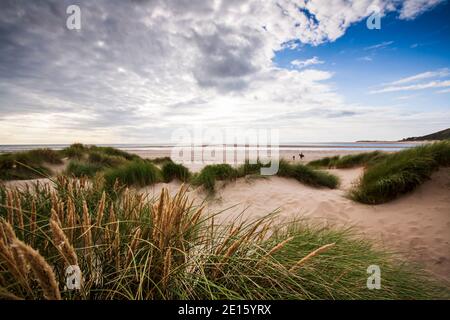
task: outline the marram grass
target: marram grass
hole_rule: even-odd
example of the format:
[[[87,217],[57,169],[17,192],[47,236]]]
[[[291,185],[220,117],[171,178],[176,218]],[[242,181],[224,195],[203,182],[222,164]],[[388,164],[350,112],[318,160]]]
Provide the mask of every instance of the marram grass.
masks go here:
[[[378,151],[372,151],[374,152],[369,152],[340,156],[327,157],[309,162],[308,166],[314,167],[337,168],[341,169],[350,168],[361,166],[369,166],[388,157],[388,154]]]
[[[154,164],[149,161],[143,160],[135,160],[126,163],[118,167],[109,169],[105,171],[104,176],[107,186],[112,187],[116,182],[130,186],[142,187],[156,183],[162,181],[161,171]]]
[[[47,175],[51,174],[51,170],[44,164],[59,164],[63,162],[58,152],[50,149],[37,149],[33,150],[14,153],[0,154],[0,179],[7,180],[17,180],[41,178]]]
[[[260,176],[260,170],[264,165],[258,161],[254,165],[247,162],[236,168],[226,164],[209,165],[204,167],[201,172],[194,176],[191,183],[195,185],[202,185],[207,191],[214,192],[216,181],[232,181],[238,178],[248,175]],[[339,185],[339,181],[338,177],[324,171],[316,170],[310,167],[300,164],[292,164],[284,160],[280,160],[277,175],[283,177],[295,179],[300,182],[315,187],[327,187],[333,189]]]
[[[54,163],[61,163],[63,157],[68,158],[69,162],[65,171],[67,175],[80,178],[85,177],[92,178],[98,174],[103,176],[110,190],[116,183],[129,186],[142,187],[161,182],[169,182],[175,179],[197,186],[201,186],[207,191],[211,193],[215,192],[217,181],[229,181],[248,176],[261,177],[260,170],[264,166],[258,159],[255,164],[248,161],[235,168],[227,164],[214,164],[205,166],[199,173],[192,174],[184,165],[175,163],[168,157],[163,157],[150,160],[141,158],[137,156],[115,148],[84,145],[79,143],[75,143],[57,152],[47,149],[12,154],[0,157],[0,179],[6,180],[39,178],[52,176],[52,172],[41,164],[45,162]],[[337,176],[299,164],[291,164],[281,159],[278,175],[295,179],[310,186],[336,188],[339,182]],[[26,159],[25,164],[16,168],[16,159]]]
[[[65,171],[67,173],[66,174],[77,177],[92,177],[98,172],[103,170],[107,167],[106,166],[100,163],[82,161],[78,160],[71,160],[68,165]]]
[[[169,182],[175,179],[177,179],[183,182],[188,182],[191,177],[191,174],[188,168],[187,168],[181,164],[178,164],[172,161],[166,161],[168,162],[164,162],[161,168],[161,173],[165,182]]]
[[[412,191],[424,182],[430,178],[431,174],[441,167],[446,167],[450,166],[450,140],[416,147],[391,154],[367,168],[358,184],[350,193],[351,198],[362,203],[377,204],[390,201],[404,194]]]
[[[213,216],[206,216],[202,207],[195,206],[186,194],[186,188],[182,187],[173,197],[164,189],[158,199],[147,199],[145,195],[126,189],[116,197],[110,197],[99,180],[88,183],[86,179],[70,179],[61,177],[51,186],[36,185],[33,189],[21,190],[0,188],[0,297],[7,299],[258,299],[429,299],[449,297],[448,290],[440,287],[420,269],[395,262],[392,256],[374,248],[369,242],[353,236],[350,231],[313,227],[297,222],[277,226],[271,217],[249,222],[215,225]],[[68,265],[78,264],[83,278],[80,291],[65,288],[65,271]],[[367,290],[367,267],[374,264],[379,265],[382,271],[381,290]]]
[[[210,192],[215,192],[215,185],[217,180],[222,181],[231,181],[237,179],[237,170],[228,164],[214,164],[212,165],[208,165],[203,168],[200,172],[194,176],[191,183],[194,185],[200,185],[204,187],[204,189]]]
[[[331,189],[337,188],[339,184],[339,180],[337,176],[331,174],[324,171],[316,170],[310,167],[300,164],[291,164],[286,161],[281,160],[279,164],[279,169],[277,175],[284,177],[293,178],[302,183],[315,187],[327,187]]]

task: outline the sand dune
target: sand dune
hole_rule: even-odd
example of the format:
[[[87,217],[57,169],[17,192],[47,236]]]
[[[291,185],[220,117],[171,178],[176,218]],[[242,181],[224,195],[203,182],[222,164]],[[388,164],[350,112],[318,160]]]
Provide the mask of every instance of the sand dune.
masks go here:
[[[355,169],[334,169],[329,171],[341,177],[341,187],[335,190],[313,188],[302,184],[293,179],[276,177],[249,179],[242,179],[224,184],[219,181],[216,196],[207,199],[207,213],[215,213],[226,210],[217,217],[217,221],[228,222],[239,216],[244,219],[258,218],[279,210],[279,219],[286,222],[295,219],[304,219],[313,223],[344,227],[353,227],[355,232],[376,241],[377,245],[394,252],[412,261],[421,263],[430,272],[450,283],[450,168],[443,168],[432,175],[432,179],[423,184],[413,192],[389,203],[375,206],[360,204],[346,198],[346,192],[363,172],[361,168]],[[141,189],[152,197],[157,197],[162,187],[168,187],[171,193],[175,193],[181,184],[175,181],[168,184],[162,183]],[[208,197],[200,188],[191,188],[190,193],[200,203]],[[37,180],[5,182],[9,186],[23,186]],[[43,183],[48,183],[49,179],[38,179]]]
[[[389,203],[375,206],[360,204],[346,198],[346,192],[362,173],[362,169],[330,170],[341,178],[341,186],[339,190],[317,189],[300,184],[296,180],[277,177],[250,180],[240,179],[220,187],[214,198],[207,201],[207,211],[212,214],[227,209],[217,217],[223,222],[234,220],[242,214],[243,219],[259,218],[277,210],[281,220],[304,219],[314,223],[343,227],[352,227],[356,233],[374,240],[378,245],[412,261],[420,263],[430,272],[446,281],[450,281],[450,168],[444,168],[433,174],[432,179],[410,194]],[[173,194],[181,184],[173,182],[169,184],[159,184],[145,189],[151,196],[157,196],[162,187],[168,187]],[[199,201],[206,197],[200,189],[190,191]]]

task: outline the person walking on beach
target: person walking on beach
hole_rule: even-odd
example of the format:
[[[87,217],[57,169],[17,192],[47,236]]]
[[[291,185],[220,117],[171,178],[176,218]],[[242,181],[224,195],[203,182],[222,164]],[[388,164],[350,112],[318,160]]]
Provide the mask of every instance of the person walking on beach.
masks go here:
[[[304,158],[304,154],[302,153],[300,153],[299,156],[301,160]]]
[[[295,161],[295,154],[293,157],[293,161]]]

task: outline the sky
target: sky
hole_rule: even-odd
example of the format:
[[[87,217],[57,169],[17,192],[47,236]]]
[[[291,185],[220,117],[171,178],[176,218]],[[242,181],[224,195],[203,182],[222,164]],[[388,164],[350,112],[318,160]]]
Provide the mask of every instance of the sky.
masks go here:
[[[1,0],[0,8],[0,144],[98,143],[148,143],[169,142],[174,131],[181,128],[250,129],[278,130],[281,142],[318,142],[372,140],[393,140],[426,134],[450,127],[450,2],[443,0],[225,0],[99,0],[95,1],[35,0]],[[67,29],[67,8],[78,4],[81,14],[80,30]],[[376,11],[380,18],[380,29],[368,29],[367,20]]]

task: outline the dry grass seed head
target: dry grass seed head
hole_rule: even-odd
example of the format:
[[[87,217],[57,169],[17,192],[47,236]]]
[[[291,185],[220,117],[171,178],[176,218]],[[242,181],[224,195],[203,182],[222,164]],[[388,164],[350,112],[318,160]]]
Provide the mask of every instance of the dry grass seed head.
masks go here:
[[[133,236],[128,252],[127,260],[126,264],[128,265],[131,261],[134,254],[138,247],[141,235],[141,228],[139,227],[134,231]]]
[[[299,260],[296,264],[291,267],[289,271],[292,272],[296,270],[303,265],[310,259],[315,256],[327,250],[335,245],[335,243],[329,243],[331,244],[327,244],[313,251],[303,258]]]
[[[14,245],[18,247],[22,253],[30,267],[36,279],[41,287],[43,291],[44,297],[49,300],[61,300],[61,296],[56,279],[56,277],[51,267],[39,253],[39,252],[35,250],[21,241],[16,239]]]
[[[58,217],[52,208],[52,213],[50,221],[50,225],[52,232],[53,236],[53,240],[57,249],[66,262],[66,265],[78,265],[78,261],[77,256],[73,247],[69,241],[57,219]]]

